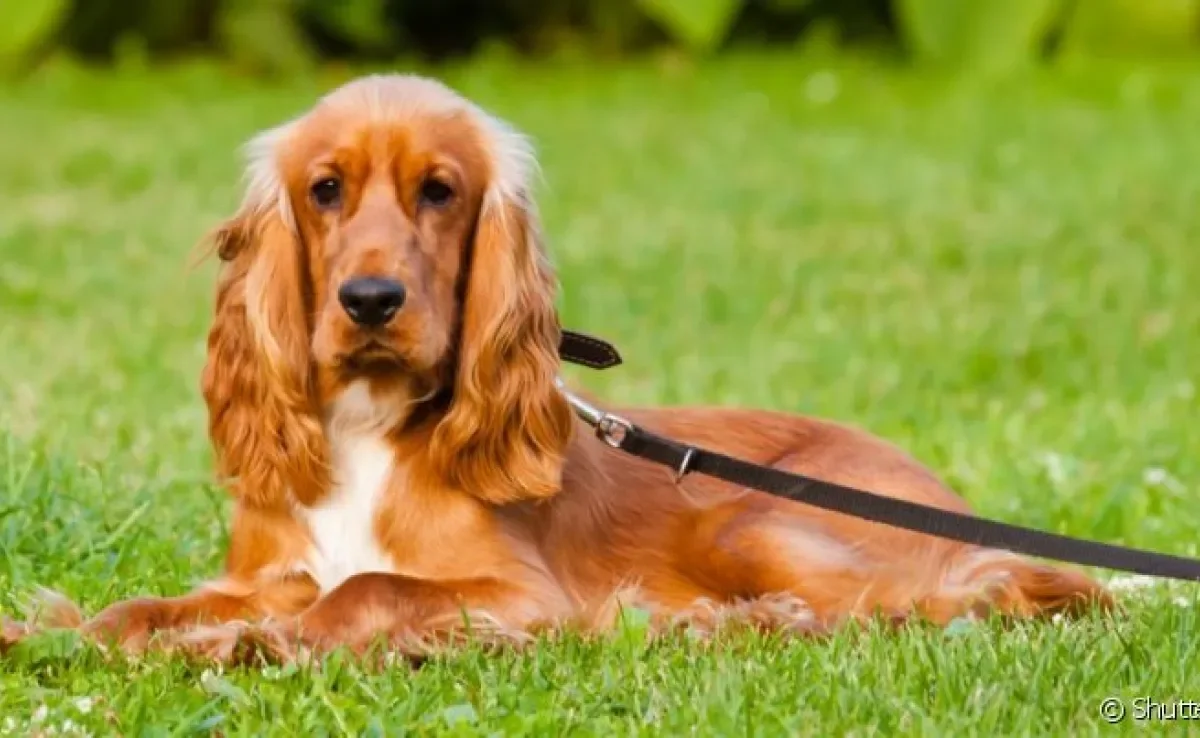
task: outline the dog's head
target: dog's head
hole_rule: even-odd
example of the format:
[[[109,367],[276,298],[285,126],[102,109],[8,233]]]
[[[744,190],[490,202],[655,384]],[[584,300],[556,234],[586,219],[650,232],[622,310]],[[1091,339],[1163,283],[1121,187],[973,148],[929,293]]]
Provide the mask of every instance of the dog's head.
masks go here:
[[[408,407],[427,397],[441,403],[425,459],[446,484],[493,502],[545,497],[558,490],[562,455],[571,430],[570,410],[555,387],[560,331],[554,306],[555,280],[543,249],[530,186],[536,162],[525,138],[440,83],[418,77],[394,75],[364,77],[333,91],[302,116],[255,138],[249,147],[248,186],[239,211],[215,231],[215,246],[223,263],[203,383],[220,473],[233,479],[238,495],[256,500],[313,500],[328,484],[327,420],[332,405],[352,384],[365,383],[372,403],[391,408]],[[400,433],[409,413],[379,412],[380,431]]]

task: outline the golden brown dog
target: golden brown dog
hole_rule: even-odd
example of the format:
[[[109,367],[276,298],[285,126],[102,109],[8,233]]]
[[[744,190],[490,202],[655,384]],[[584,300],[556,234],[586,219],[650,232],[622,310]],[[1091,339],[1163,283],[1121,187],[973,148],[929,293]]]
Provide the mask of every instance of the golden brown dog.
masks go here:
[[[696,475],[676,484],[672,471],[607,448],[576,420],[555,382],[560,370],[554,276],[545,253],[530,187],[535,158],[524,137],[436,81],[398,75],[364,77],[335,90],[306,114],[258,137],[250,148],[248,187],[240,210],[214,234],[222,266],[202,383],[218,465],[236,500],[225,575],[180,598],[140,598],[115,604],[81,625],[84,631],[138,650],[157,630],[192,631],[188,644],[205,652],[230,639],[230,623],[266,623],[277,646],[360,647],[380,636],[396,642],[450,634],[468,622],[511,634],[592,621],[620,592],[664,622],[709,623],[721,613],[758,624],[809,633],[872,614],[946,622],[956,616],[991,611],[1025,617],[1110,600],[1100,585],[1080,573],[830,513]],[[868,434],[827,422],[763,411],[708,408],[612,409],[650,430],[757,462],[948,509],[967,511],[967,505],[912,458]],[[24,627],[8,625],[8,641],[24,635]]]

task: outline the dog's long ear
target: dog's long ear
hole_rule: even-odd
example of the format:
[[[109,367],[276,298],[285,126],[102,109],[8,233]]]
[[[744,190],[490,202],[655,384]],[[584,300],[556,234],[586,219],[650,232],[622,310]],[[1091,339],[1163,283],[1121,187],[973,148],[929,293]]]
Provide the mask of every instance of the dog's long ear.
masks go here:
[[[302,502],[312,500],[325,488],[327,479],[327,449],[316,402],[315,379],[310,351],[309,301],[311,296],[302,244],[291,219],[279,181],[266,188],[260,177],[252,186],[239,212],[214,231],[213,239],[221,264],[202,386],[219,474],[229,481],[235,494],[248,504],[283,505],[290,497]]]
[[[494,504],[552,496],[560,489],[563,459],[572,429],[571,410],[555,385],[559,364],[560,327],[554,303],[556,280],[542,247],[539,221],[529,188],[532,154],[523,139],[506,132],[496,135],[500,155],[495,158],[490,184],[482,202],[470,251],[452,402],[447,413],[433,434],[430,458],[445,480],[458,489]]]

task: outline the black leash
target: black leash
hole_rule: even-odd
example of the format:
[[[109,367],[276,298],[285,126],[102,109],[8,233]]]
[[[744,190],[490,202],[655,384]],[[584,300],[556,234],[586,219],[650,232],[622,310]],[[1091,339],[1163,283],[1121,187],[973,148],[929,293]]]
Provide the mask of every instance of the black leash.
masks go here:
[[[752,463],[666,438],[597,408],[570,393],[559,384],[578,416],[594,428],[601,441],[616,449],[672,469],[678,481],[690,473],[698,473],[816,507],[931,536],[1065,562],[1170,579],[1200,582],[1200,560],[1119,546],[1056,534],[930,507]],[[564,359],[600,370],[621,364],[620,356],[612,345],[581,333],[565,332],[560,354]]]

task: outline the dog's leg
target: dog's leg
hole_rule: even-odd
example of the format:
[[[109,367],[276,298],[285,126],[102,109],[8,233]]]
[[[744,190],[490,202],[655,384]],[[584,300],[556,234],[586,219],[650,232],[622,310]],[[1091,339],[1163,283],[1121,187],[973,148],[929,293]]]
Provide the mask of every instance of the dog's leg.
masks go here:
[[[176,597],[137,597],[114,603],[87,619],[74,604],[54,593],[45,592],[36,605],[37,611],[29,624],[6,623],[0,637],[0,644],[11,644],[31,633],[48,628],[69,628],[78,630],[83,636],[104,646],[116,646],[129,653],[139,653],[145,650],[155,635],[161,631],[188,628],[199,625],[297,614],[317,599],[317,587],[306,576],[250,584],[230,579],[220,580],[203,585],[184,595]]]
[[[296,565],[303,557],[297,542],[303,540],[303,529],[289,513],[267,508],[255,508],[242,505],[235,509],[224,575],[178,597],[136,597],[112,604],[91,618],[84,618],[73,605],[60,598],[47,609],[52,617],[40,619],[47,626],[76,628],[87,637],[106,645],[116,644],[130,653],[144,650],[154,636],[160,632],[229,622],[296,615],[314,603],[320,595],[316,582]]]
[[[786,592],[802,599],[812,611],[819,625],[832,626],[845,620],[881,616],[896,622],[915,617],[943,625],[956,617],[992,613],[1022,617],[1078,613],[1090,606],[1109,607],[1113,602],[1100,584],[1074,570],[1036,563],[1010,553],[977,549],[962,544],[857,521],[847,526],[830,517],[797,510],[797,506],[753,496],[739,499],[698,513],[688,535],[685,555],[680,557],[691,579],[730,598],[751,598]]]
[[[416,657],[425,655],[428,648],[469,633],[493,642],[516,642],[528,637],[527,629],[553,612],[553,607],[542,607],[536,595],[496,579],[486,578],[445,581],[435,581],[382,573],[366,573],[351,577],[298,616],[258,626],[199,628],[176,639],[177,646],[195,655],[222,660],[245,658],[246,653],[257,653],[271,660],[289,660],[302,651],[318,654],[341,648],[360,653],[379,642],[393,652]]]
[[[924,617],[936,623],[944,623],[956,617],[993,612],[1006,616],[1026,618],[1059,615],[1071,617],[1081,615],[1089,609],[1109,610],[1116,606],[1112,596],[1101,584],[1082,572],[1061,566],[1041,563],[1004,551],[964,547],[947,567],[937,589],[918,604],[918,608]]]

